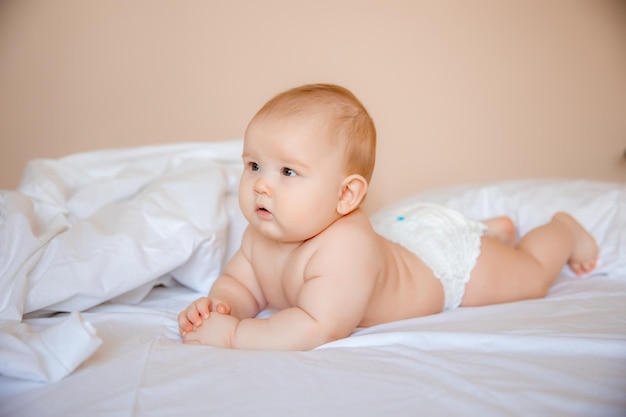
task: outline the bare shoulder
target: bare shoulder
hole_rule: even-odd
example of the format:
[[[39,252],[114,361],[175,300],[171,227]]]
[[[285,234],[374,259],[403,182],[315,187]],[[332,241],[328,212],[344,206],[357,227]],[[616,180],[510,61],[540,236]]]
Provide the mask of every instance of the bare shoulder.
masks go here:
[[[245,253],[249,255],[253,240],[253,236],[254,232],[249,224],[244,230],[241,241],[240,245],[240,249]]]
[[[346,264],[356,264],[371,268],[381,262],[381,247],[383,240],[373,229],[368,216],[360,209],[348,215],[344,216],[315,238],[313,243],[314,255],[311,260],[339,266]]]
[[[323,239],[325,245],[332,243],[339,245],[347,244],[354,245],[361,248],[371,245],[375,246],[379,244],[377,235],[372,226],[369,218],[362,210],[358,210],[343,217],[338,220],[320,235]]]
[[[252,232],[248,226],[244,231],[239,249],[234,254],[225,265],[221,274],[237,278],[238,279],[253,275],[251,267],[251,247],[253,243]]]

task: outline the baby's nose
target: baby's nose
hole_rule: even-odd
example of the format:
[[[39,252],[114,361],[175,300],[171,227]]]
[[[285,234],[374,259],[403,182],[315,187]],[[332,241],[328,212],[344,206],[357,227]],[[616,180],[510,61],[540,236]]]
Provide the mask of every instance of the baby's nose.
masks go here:
[[[271,191],[270,193],[271,188],[267,180],[263,177],[260,177],[255,181],[254,186],[254,192],[258,194],[262,194],[271,195]]]

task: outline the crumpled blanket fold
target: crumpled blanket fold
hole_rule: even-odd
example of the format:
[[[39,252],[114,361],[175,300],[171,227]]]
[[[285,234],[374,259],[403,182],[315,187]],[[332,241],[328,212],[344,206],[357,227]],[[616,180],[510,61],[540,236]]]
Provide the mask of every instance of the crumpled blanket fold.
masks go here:
[[[65,377],[95,352],[102,342],[96,335],[95,329],[81,317],[80,313],[75,312],[62,322],[43,329],[37,333],[27,324],[16,322],[5,323],[6,327],[0,328],[0,346],[2,346],[2,357],[0,361],[0,374],[25,379],[44,382],[55,382]]]
[[[79,312],[110,300],[140,301],[154,285],[175,281],[200,292],[207,292],[221,270],[224,262],[239,244],[241,216],[235,199],[241,167],[241,141],[164,145],[83,153],[55,160],[34,160],[28,164],[20,186],[14,191],[0,191],[0,373],[28,379],[53,381],[66,375],[94,352],[99,343],[89,324],[74,313],[62,324],[35,333],[22,319],[59,312]],[[65,338],[72,343],[59,343]]]

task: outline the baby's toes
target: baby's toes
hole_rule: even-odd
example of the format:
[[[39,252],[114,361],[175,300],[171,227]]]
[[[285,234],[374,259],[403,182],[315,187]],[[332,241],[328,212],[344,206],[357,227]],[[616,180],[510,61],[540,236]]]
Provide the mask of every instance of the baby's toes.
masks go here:
[[[597,258],[583,263],[582,266],[582,268],[585,273],[588,272],[593,271],[591,270],[595,269],[597,262]]]
[[[569,265],[572,270],[575,274],[579,276],[585,273],[585,272],[584,268],[582,264],[578,262],[570,262]]]
[[[569,264],[570,267],[575,274],[580,276],[590,272],[595,269],[597,262],[597,257],[591,260],[582,262],[574,261],[570,261]]]

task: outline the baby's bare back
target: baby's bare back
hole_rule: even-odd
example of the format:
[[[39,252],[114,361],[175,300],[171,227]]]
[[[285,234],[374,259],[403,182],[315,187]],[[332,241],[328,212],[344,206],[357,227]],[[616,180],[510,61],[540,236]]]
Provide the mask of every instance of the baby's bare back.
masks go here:
[[[444,298],[442,285],[433,275],[431,270],[416,256],[406,249],[383,238],[374,231],[366,214],[359,210],[340,219],[317,236],[304,242],[288,244],[278,244],[258,235],[253,236],[250,255],[254,271],[268,307],[280,310],[294,306],[302,307],[301,295],[303,287],[325,280],[329,291],[342,291],[350,299],[340,314],[354,314],[359,327],[365,327],[387,322],[437,313],[442,310]],[[319,304],[316,308],[326,308],[324,299],[312,301]],[[338,308],[329,304],[328,308]]]

